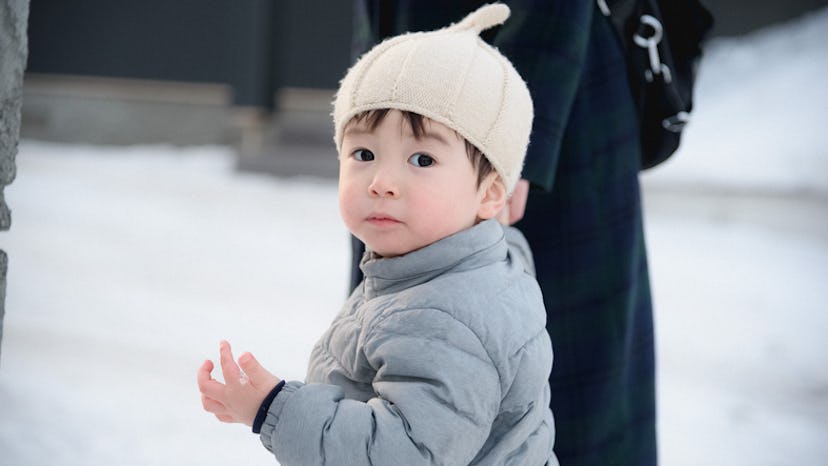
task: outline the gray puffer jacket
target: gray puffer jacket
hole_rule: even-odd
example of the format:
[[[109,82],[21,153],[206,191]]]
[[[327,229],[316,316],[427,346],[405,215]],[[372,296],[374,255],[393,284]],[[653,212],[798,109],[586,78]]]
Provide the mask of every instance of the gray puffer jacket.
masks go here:
[[[540,290],[534,278],[527,244],[520,233],[490,220],[406,255],[389,259],[374,258],[367,252],[361,266],[366,277],[312,351],[306,383],[288,382],[272,403],[261,431],[261,440],[283,465],[479,465],[558,465],[553,453],[554,429],[547,379],[552,365],[552,348],[545,326],[545,313]]]

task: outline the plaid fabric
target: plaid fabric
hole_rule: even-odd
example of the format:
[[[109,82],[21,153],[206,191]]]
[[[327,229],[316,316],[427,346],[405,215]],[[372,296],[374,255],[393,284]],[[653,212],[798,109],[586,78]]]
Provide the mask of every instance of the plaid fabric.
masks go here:
[[[561,465],[656,465],[654,334],[638,175],[640,160],[639,128],[627,78],[623,53],[608,18],[602,17],[593,1],[582,0],[506,1],[512,8],[512,16],[494,36],[487,37],[511,60],[529,85],[535,105],[535,121],[523,176],[533,183],[524,219],[518,225],[532,248],[547,310],[547,327],[552,339],[555,359],[550,381],[556,428],[555,450]],[[427,0],[387,2],[357,0],[355,48],[365,50],[372,40],[370,33],[384,30],[386,35],[409,30],[431,30],[457,21],[484,2]]]
[[[555,450],[562,465],[656,465],[654,334],[638,175],[640,163],[639,127],[626,73],[624,54],[609,20],[599,13],[593,1],[540,1],[514,6],[517,21],[507,22],[495,41],[503,53],[511,59],[531,88],[537,114],[523,176],[536,186],[530,194],[525,218],[516,226],[523,231],[533,250],[538,276],[544,295],[555,360],[550,380],[557,433]]]

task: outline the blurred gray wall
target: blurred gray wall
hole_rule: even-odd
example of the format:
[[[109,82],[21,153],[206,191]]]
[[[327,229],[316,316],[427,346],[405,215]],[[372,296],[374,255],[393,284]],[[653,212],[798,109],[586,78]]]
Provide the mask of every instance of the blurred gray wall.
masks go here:
[[[275,88],[286,87],[333,88],[350,60],[349,53],[352,17],[350,0],[306,0],[140,0],[39,0],[31,4],[29,72],[67,75],[224,84],[232,91],[231,101],[234,105],[272,107]]]
[[[331,93],[349,64],[352,12],[351,0],[141,0],[40,0],[32,3],[29,28],[30,56],[26,80],[22,131],[25,138],[65,142],[123,144],[168,142],[178,144],[239,144],[246,138],[252,141],[263,138],[262,129],[273,124],[274,111],[281,112],[287,102],[313,108],[329,106]],[[322,90],[310,99],[279,96],[296,88]]]
[[[27,57],[27,40],[26,31],[29,9],[29,0],[3,0],[0,4],[0,231],[7,231],[11,225],[11,214],[4,197],[4,188],[13,181],[15,174],[15,158],[17,151],[21,112],[23,76]],[[2,347],[3,321],[5,310],[5,298],[8,258],[5,252],[0,249],[0,350]]]
[[[310,133],[328,131],[327,116],[333,91],[351,61],[352,0],[141,0],[39,0],[32,3],[29,28],[30,55],[25,88],[22,132],[25,138],[56,141],[116,144],[152,143],[197,144],[229,144],[244,148],[242,152],[261,151],[261,145],[283,136],[323,142],[329,139]],[[828,0],[705,0],[717,19],[712,36],[734,36],[790,19],[828,4]]]
[[[806,13],[828,5],[828,0],[758,0],[754,1],[748,0],[701,0],[714,15],[716,23],[712,31],[712,36],[735,36],[742,35],[763,27],[793,19]]]

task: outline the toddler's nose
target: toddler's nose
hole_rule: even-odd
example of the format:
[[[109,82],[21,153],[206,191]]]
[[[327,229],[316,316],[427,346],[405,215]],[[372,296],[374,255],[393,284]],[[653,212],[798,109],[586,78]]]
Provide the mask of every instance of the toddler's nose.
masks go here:
[[[387,170],[378,170],[373,179],[369,188],[372,196],[396,198],[399,194],[399,188],[394,175]]]

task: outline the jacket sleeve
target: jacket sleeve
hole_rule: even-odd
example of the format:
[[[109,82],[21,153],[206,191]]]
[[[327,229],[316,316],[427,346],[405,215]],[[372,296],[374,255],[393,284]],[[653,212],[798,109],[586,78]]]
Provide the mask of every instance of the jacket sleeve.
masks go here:
[[[535,111],[531,136],[522,176],[531,182],[548,190],[552,189],[567,124],[582,75],[595,7],[595,1],[575,0],[514,0],[507,2],[512,10],[512,14],[494,39],[494,43],[505,56],[511,61],[530,89]]]
[[[336,385],[288,383],[271,406],[261,432],[262,443],[285,465],[366,465],[389,464],[419,465],[442,464],[467,464],[472,461],[488,437],[491,425],[497,414],[501,395],[500,380],[496,369],[477,335],[446,312],[433,309],[411,309],[395,312],[377,323],[365,336],[365,360],[377,371],[372,386],[377,397],[364,402],[344,398],[344,391]]]

